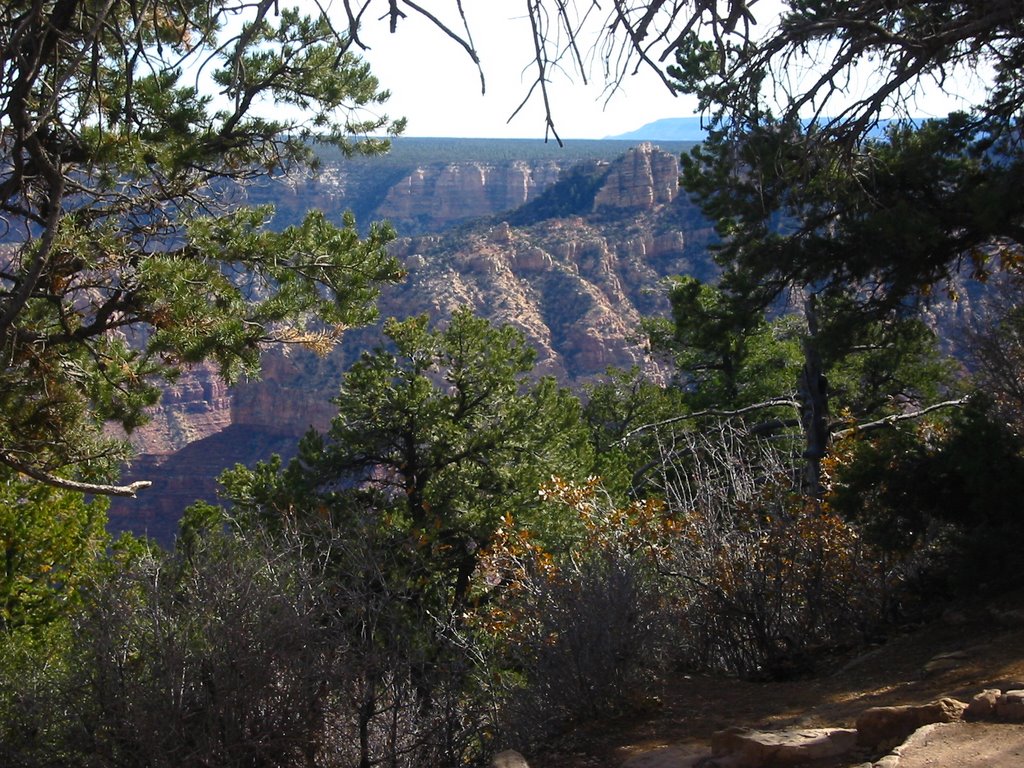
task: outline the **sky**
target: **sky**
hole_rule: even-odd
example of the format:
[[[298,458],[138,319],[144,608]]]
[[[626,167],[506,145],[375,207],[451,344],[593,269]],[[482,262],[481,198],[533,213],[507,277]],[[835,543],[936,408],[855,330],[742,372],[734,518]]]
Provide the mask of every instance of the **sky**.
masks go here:
[[[361,52],[380,82],[393,95],[384,110],[392,118],[408,118],[407,136],[426,137],[546,138],[542,102],[537,95],[511,120],[533,81],[531,31],[522,0],[463,0],[485,76],[486,92],[482,93],[479,73],[467,54],[433,25],[412,13],[400,22],[396,34],[390,34],[387,19],[364,18],[361,35],[369,49]],[[695,116],[697,103],[691,96],[673,96],[656,72],[647,67],[626,78],[618,92],[607,94],[599,61],[591,61],[588,84],[575,72],[554,73],[550,87],[555,127],[561,139],[603,138],[628,132],[663,118]],[[936,86],[917,101],[915,117],[943,116],[966,103],[946,96]],[[780,0],[758,0],[759,30],[766,34],[783,4]],[[437,15],[450,11],[444,20],[459,29],[459,19],[450,15],[456,0],[422,3]],[[862,86],[868,87],[876,73],[868,70],[858,74]],[[983,78],[962,88],[976,96]],[[319,0],[330,10],[332,4],[340,7],[340,0]],[[596,17],[591,26],[595,30],[602,20]],[[950,82],[969,74],[952,74]]]
[[[485,77],[486,93],[482,93],[479,73],[467,54],[452,40],[423,20],[408,16],[391,35],[386,20],[366,19],[361,36],[371,49],[361,52],[382,84],[392,95],[386,110],[391,117],[408,117],[407,136],[430,137],[545,138],[545,124],[541,99],[535,98],[510,122],[509,118],[525,97],[533,80],[531,28],[523,13],[523,0],[480,0],[465,3]],[[673,96],[655,72],[648,69],[627,78],[622,89],[609,98],[597,65],[590,83],[585,85],[577,73],[555,73],[551,86],[552,108],[557,132],[562,139],[601,138],[628,132],[660,118],[692,116],[696,111],[693,98]]]

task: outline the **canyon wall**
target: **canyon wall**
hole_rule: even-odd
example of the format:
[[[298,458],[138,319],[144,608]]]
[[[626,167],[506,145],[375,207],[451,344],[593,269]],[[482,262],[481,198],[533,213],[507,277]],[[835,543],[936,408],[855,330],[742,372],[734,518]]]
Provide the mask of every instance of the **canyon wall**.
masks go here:
[[[535,167],[519,162],[414,167],[377,198],[376,212],[410,224],[405,230],[422,233],[397,239],[391,250],[409,272],[402,284],[385,289],[378,302],[382,317],[426,314],[439,321],[466,304],[498,324],[510,324],[521,330],[538,353],[537,372],[576,387],[612,368],[638,367],[659,374],[639,336],[640,317],[668,310],[658,285],[666,276],[683,273],[707,277],[711,268],[705,256],[708,228],[691,204],[678,194],[677,157],[648,144],[634,148],[613,162],[591,162],[584,168],[589,198],[572,201],[576,215],[535,220],[523,225],[508,224],[503,215],[529,203],[558,208],[561,202],[544,197],[566,193],[559,186],[569,170],[546,161]],[[156,485],[137,500],[117,500],[110,509],[113,527],[147,533],[167,543],[185,506],[197,498],[215,500],[216,475],[236,463],[250,464],[275,452],[288,456],[307,429],[327,429],[343,372],[360,353],[380,342],[380,326],[349,331],[340,347],[324,359],[300,350],[268,350],[261,379],[226,389],[209,370],[192,371],[168,392],[149,425],[132,436],[141,456],[129,470],[130,478],[155,479]],[[311,204],[344,203],[345,177],[328,173],[322,187],[293,185],[277,193],[278,205],[297,211]]]
[[[558,180],[560,168],[553,160],[531,165],[520,160],[497,164],[477,162],[448,164],[438,167],[419,166],[391,188],[383,201],[375,210],[375,218],[390,220],[400,231],[433,231],[470,219],[486,217],[515,209],[532,200]]]

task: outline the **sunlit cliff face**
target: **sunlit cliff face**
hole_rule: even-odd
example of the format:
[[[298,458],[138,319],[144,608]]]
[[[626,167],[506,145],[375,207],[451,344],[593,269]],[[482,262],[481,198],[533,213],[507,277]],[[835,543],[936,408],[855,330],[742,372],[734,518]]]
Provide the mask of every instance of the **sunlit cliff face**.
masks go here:
[[[423,231],[427,221],[454,228],[440,234],[400,237],[390,247],[408,273],[402,284],[385,290],[378,301],[381,318],[425,314],[439,319],[466,305],[495,323],[516,326],[537,352],[536,375],[549,375],[575,387],[613,367],[658,372],[638,334],[641,317],[668,310],[658,286],[663,277],[680,273],[695,274],[710,268],[702,259],[702,221],[692,215],[689,202],[677,195],[678,164],[674,155],[645,145],[612,162],[588,165],[599,181],[580,204],[581,214],[540,220],[518,226],[501,220],[511,201],[535,201],[556,182],[561,170],[547,161],[536,165],[520,163],[425,166],[406,173],[383,197],[377,212],[409,217],[413,231]],[[115,503],[110,513],[116,525],[143,525],[151,535],[165,529],[172,536],[180,510],[203,494],[214,500],[215,477],[234,462],[247,460],[238,452],[240,440],[252,460],[293,449],[295,441],[313,427],[323,430],[330,422],[343,370],[363,352],[381,343],[377,328],[347,330],[339,347],[324,359],[293,346],[273,348],[264,355],[262,378],[227,390],[204,369],[187,371],[154,411],[150,426],[137,430],[132,440],[142,455],[132,471],[161,479],[139,502]],[[344,206],[345,178],[326,173],[322,188],[313,183],[289,187],[286,208],[302,209],[327,203]],[[491,217],[474,225],[467,222],[470,210]]]

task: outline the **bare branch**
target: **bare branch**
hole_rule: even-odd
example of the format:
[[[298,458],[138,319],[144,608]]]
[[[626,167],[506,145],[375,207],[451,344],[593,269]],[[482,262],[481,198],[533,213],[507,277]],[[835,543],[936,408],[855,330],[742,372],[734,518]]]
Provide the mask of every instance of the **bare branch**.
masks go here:
[[[555,130],[548,84],[552,71],[563,65],[585,84],[589,78],[590,55],[603,59],[606,92],[613,93],[621,86],[625,77],[645,68],[656,74],[669,92],[677,93],[677,87],[664,71],[663,63],[670,58],[691,32],[710,28],[712,36],[723,45],[726,37],[747,39],[755,19],[750,9],[758,0],[649,0],[633,3],[622,0],[613,0],[610,8],[598,0],[526,0],[526,13],[531,23],[533,58],[531,65],[538,74],[522,104],[513,113],[514,117],[533,96],[543,100],[546,130],[562,144]],[[427,20],[467,52],[480,73],[482,87],[484,75],[471,33],[472,25],[461,0],[453,0],[463,31],[424,7],[419,0],[386,0],[343,0],[342,4],[349,28],[349,37],[357,46],[366,47],[358,36],[361,19],[369,7],[382,8],[378,18],[388,21],[391,32],[397,32],[399,22],[414,14]]]
[[[682,421],[698,419],[707,416],[714,416],[728,418],[744,415],[754,411],[777,407],[792,407],[799,410],[802,406],[799,402],[790,398],[777,398],[733,410],[709,409],[681,415],[657,422],[640,426],[626,433],[617,443],[624,444],[637,434],[642,432]]]
[[[842,439],[851,435],[880,429],[904,421],[917,419],[935,411],[948,408],[962,407],[968,402],[969,397],[965,397],[954,400],[944,401],[913,412],[896,414],[884,417],[880,419],[833,432],[831,436],[833,440]]]
[[[486,83],[480,60],[469,35],[468,24],[466,27],[468,39],[464,39],[427,10],[411,0],[406,0],[406,4],[432,22],[443,32],[463,48],[476,66],[480,77],[482,93],[486,92]],[[460,15],[464,23],[466,22],[465,15],[460,2],[459,7]]]
[[[547,87],[548,79],[548,67],[550,63],[547,58],[546,49],[546,40],[541,19],[543,8],[541,0],[527,0],[528,14],[531,26],[538,76],[530,91],[539,86],[545,111],[546,133],[550,131],[560,147],[564,145],[555,128]],[[524,101],[511,116],[510,121],[522,108],[526,102]]]
[[[137,498],[137,492],[151,486],[151,481],[137,481],[125,486],[121,486],[83,482],[71,480],[57,476],[19,461],[5,453],[0,452],[0,462],[14,470],[33,479],[51,486],[63,489],[98,495]]]

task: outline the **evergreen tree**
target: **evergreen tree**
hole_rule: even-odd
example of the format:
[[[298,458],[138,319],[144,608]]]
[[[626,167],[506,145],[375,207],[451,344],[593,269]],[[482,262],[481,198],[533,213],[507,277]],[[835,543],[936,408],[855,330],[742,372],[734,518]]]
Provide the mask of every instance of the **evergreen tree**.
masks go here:
[[[475,609],[470,587],[481,555],[492,543],[500,526],[515,521],[550,546],[565,545],[580,523],[542,503],[540,487],[553,474],[579,478],[592,463],[578,400],[551,379],[530,379],[535,354],[516,329],[495,327],[461,309],[441,328],[431,328],[425,316],[384,324],[389,346],[364,355],[346,374],[337,401],[339,412],[326,434],[310,433],[300,443],[298,456],[283,469],[279,459],[248,469],[239,466],[223,475],[229,519],[243,530],[263,530],[282,540],[300,540],[339,603],[342,630],[359,677],[351,692],[357,714],[361,765],[373,765],[372,733],[389,711],[401,710],[403,690],[414,690],[416,717],[469,704],[474,669],[459,638],[469,630],[465,620]],[[432,735],[453,764],[465,736],[455,719],[444,715],[445,728]]]
[[[397,264],[383,252],[392,232],[376,226],[361,240],[350,217],[339,226],[317,211],[284,232],[271,231],[272,210],[243,207],[243,185],[301,169],[314,161],[314,141],[328,141],[349,153],[382,151],[387,142],[356,137],[375,131],[401,131],[401,124],[368,113],[386,100],[387,94],[324,17],[311,18],[267,0],[235,4],[204,0],[91,3],[84,0],[12,0],[0,9],[0,210],[5,225],[0,260],[0,462],[38,480],[94,492],[132,494],[138,487],[109,486],[127,446],[103,432],[111,420],[130,430],[144,420],[144,408],[157,401],[159,380],[174,377],[184,366],[211,360],[228,380],[257,372],[261,347],[271,342],[305,343],[322,350],[345,327],[371,318],[376,285],[399,278]]]
[[[678,276],[669,282],[671,320],[649,320],[646,326],[655,350],[670,357],[676,368],[678,383],[686,393],[691,409],[743,407],[786,395],[792,388],[800,356],[799,343],[800,333],[791,318],[768,321],[764,308],[744,294],[702,282],[690,276]]]
[[[506,516],[515,517],[554,548],[572,532],[561,519],[549,519],[537,493],[552,473],[577,478],[591,465],[590,450],[578,400],[549,378],[530,380],[535,353],[512,327],[495,328],[466,309],[456,311],[444,329],[430,328],[426,317],[388,321],[384,328],[391,347],[366,354],[346,374],[337,403],[339,412],[326,434],[311,433],[301,442],[298,457],[282,472],[275,463],[231,470],[222,478],[236,514],[274,529],[326,520],[339,530],[372,528],[406,550],[419,575],[429,580],[441,607],[462,604],[479,550],[489,544],[492,533]]]
[[[104,529],[106,502],[103,498],[86,501],[80,493],[64,491],[17,478],[11,470],[0,468],[0,622],[0,763],[12,766],[32,764],[30,756],[44,755],[52,746],[50,732],[58,729],[50,707],[53,691],[60,686],[69,669],[74,620],[86,600],[89,587],[110,567],[107,551],[110,541]]]

